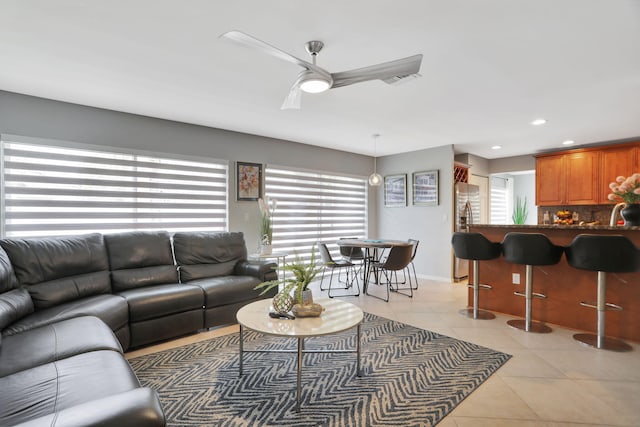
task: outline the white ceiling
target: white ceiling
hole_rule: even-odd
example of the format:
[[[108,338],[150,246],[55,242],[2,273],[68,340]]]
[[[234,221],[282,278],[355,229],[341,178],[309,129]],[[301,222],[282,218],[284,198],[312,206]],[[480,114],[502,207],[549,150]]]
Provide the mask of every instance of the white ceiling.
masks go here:
[[[562,140],[573,139],[578,145],[640,136],[640,0],[322,0],[247,0],[225,1],[199,0],[0,0],[0,89],[69,102],[284,139],[363,154],[373,155],[373,133],[379,133],[377,155],[387,155],[453,143],[457,152],[469,152],[489,159],[560,148]],[[217,37],[232,28],[241,30],[306,60],[305,41],[320,40],[326,43],[317,64],[333,73],[421,53],[424,57],[421,69],[422,78],[395,87],[375,80],[314,95],[304,94],[301,111],[279,109],[300,68]],[[540,116],[549,120],[545,126],[533,126],[529,123]],[[490,150],[496,143],[502,150]]]

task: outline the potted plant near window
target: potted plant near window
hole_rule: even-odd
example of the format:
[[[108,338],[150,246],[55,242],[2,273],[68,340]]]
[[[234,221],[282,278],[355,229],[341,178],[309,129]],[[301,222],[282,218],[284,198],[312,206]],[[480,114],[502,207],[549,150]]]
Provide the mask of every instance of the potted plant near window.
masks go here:
[[[261,216],[259,233],[260,251],[261,255],[268,255],[272,253],[272,217],[275,212],[277,203],[276,199],[270,199],[267,195],[264,199],[260,198],[258,200],[258,204]]]
[[[285,271],[284,278],[279,278],[275,280],[264,282],[255,287],[256,290],[261,290],[261,295],[274,288],[282,286],[280,291],[273,299],[273,309],[281,313],[286,313],[293,310],[294,315],[301,317],[310,316],[319,316],[323,308],[318,304],[314,304],[311,291],[308,287],[322,269],[322,266],[317,265],[315,252],[316,244],[312,246],[310,262],[306,263],[300,256],[296,255],[293,262],[285,264],[282,269]]]
[[[525,196],[524,201],[521,200],[519,196],[516,199],[516,205],[513,211],[512,218],[513,224],[518,225],[525,224],[528,214],[527,201]]]

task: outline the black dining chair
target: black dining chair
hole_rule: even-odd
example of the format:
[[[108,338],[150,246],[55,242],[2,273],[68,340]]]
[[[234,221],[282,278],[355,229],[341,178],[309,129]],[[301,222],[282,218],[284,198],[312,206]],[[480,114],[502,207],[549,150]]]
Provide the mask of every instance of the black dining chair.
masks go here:
[[[368,283],[371,273],[377,274],[377,276],[380,280],[384,275],[386,291],[386,299],[369,293],[370,286],[365,286],[365,294],[389,302],[390,291],[404,295],[409,297],[413,297],[413,289],[410,285],[408,288],[399,288],[398,283],[397,272],[402,271],[408,266],[412,258],[413,247],[409,245],[404,246],[393,246],[389,251],[384,261],[375,262],[371,262],[371,267],[368,272],[367,281]],[[409,294],[401,292],[401,290],[410,290]]]
[[[337,296],[359,296],[360,290],[355,266],[352,262],[342,259],[338,260],[334,260],[326,244],[320,242],[318,245],[323,265],[323,270],[320,283],[320,290],[322,291],[327,290],[330,298]],[[341,269],[345,269],[346,273],[345,290],[353,287],[354,281],[357,290],[355,294],[335,295],[331,295],[333,276],[334,270],[338,269],[338,275]],[[331,272],[329,280],[329,285],[327,289],[323,288],[323,284],[325,273],[328,268]]]

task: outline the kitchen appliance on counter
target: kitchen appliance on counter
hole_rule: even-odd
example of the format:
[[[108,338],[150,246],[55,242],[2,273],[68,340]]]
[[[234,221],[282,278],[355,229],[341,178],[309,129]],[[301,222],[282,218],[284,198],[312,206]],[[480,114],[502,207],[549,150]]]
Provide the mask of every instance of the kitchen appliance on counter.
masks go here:
[[[455,218],[455,231],[460,232],[468,232],[470,224],[479,223],[480,219],[480,197],[479,186],[460,182],[455,184],[454,210]],[[457,281],[467,278],[469,273],[469,264],[468,260],[458,258],[454,256],[454,280]]]

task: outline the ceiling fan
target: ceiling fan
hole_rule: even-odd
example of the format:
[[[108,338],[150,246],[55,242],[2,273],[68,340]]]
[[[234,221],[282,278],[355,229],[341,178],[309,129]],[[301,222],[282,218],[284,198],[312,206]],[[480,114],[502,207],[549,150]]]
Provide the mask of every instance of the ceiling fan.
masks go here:
[[[309,93],[319,93],[327,90],[372,80],[381,80],[388,84],[394,84],[408,78],[415,78],[420,77],[419,71],[423,55],[420,54],[392,61],[347,71],[335,73],[331,73],[316,65],[316,56],[322,49],[324,45],[322,41],[310,41],[305,44],[305,48],[312,58],[312,63],[298,58],[263,41],[240,31],[235,30],[224,33],[220,37],[261,51],[275,57],[297,65],[303,68],[294,82],[281,108],[286,109],[299,109],[301,104],[301,91]]]

